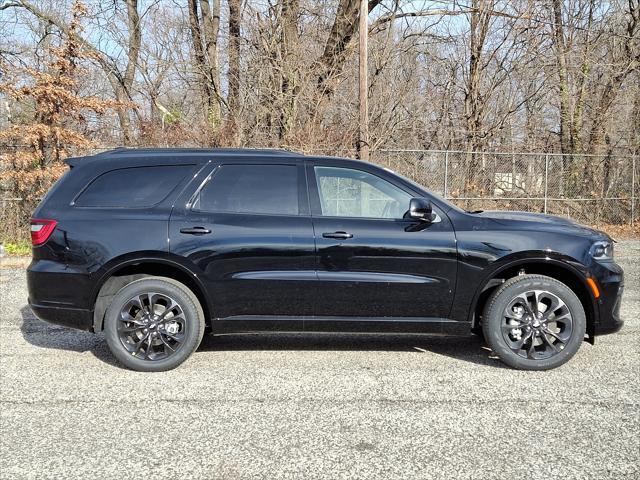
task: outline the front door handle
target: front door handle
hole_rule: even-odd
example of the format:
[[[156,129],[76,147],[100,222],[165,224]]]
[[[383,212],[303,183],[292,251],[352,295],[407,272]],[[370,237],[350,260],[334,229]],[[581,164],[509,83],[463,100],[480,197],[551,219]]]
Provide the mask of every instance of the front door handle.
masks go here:
[[[344,239],[348,239],[353,238],[353,234],[342,231],[338,231],[336,232],[327,232],[322,234],[323,238]]]
[[[186,234],[197,235],[202,235],[211,233],[211,230],[204,227],[198,226],[199,227],[186,228],[182,228],[180,229],[180,233]]]

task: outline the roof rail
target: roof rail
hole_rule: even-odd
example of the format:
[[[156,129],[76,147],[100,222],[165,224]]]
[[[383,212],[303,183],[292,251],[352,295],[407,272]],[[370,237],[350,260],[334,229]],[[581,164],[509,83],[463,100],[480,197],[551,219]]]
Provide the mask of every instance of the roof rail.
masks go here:
[[[280,155],[303,156],[299,153],[282,149],[242,148],[210,148],[212,149],[192,147],[172,148],[140,147],[141,148],[118,147],[114,149],[98,153],[97,156],[110,156],[125,153],[133,154],[142,153],[184,153],[221,154],[238,155],[245,154],[272,155],[276,154]]]

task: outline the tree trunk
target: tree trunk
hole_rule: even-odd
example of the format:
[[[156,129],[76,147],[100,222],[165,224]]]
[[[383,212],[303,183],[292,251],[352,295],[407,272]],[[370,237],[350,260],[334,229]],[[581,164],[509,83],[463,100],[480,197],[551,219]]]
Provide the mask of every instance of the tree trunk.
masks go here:
[[[335,89],[334,78],[341,72],[348,55],[347,48],[357,30],[358,25],[360,0],[340,0],[337,10],[335,19],[325,45],[323,53],[317,62],[317,90],[324,96],[330,97]],[[368,5],[369,14],[382,0],[380,0],[369,0]]]
[[[240,101],[240,46],[241,24],[241,0],[229,0],[229,32],[228,55],[229,59],[228,82],[229,85],[227,102],[232,123],[236,125],[239,117]]]
[[[218,127],[220,119],[219,69],[218,67],[217,42],[219,27],[219,0],[214,0],[212,8],[208,0],[201,0],[198,5],[198,0],[188,0],[189,24],[194,52],[194,58],[200,79],[201,88],[203,95],[203,119],[214,129]]]
[[[210,94],[208,100],[208,118],[211,125],[215,130],[219,126],[221,115],[221,101],[219,65],[217,48],[220,22],[220,0],[200,0],[202,20],[202,29],[204,44],[204,52],[206,56],[206,65],[205,69],[206,79],[209,85]]]
[[[577,82],[575,105],[571,122],[570,145],[572,153],[583,153],[583,142],[582,142],[584,118],[584,113],[587,79],[590,69],[589,54],[591,45],[590,38],[590,34],[593,18],[594,0],[591,0],[589,4],[589,10],[587,26],[585,33],[585,37],[580,72]],[[590,178],[590,162],[585,162],[584,178]]]
[[[489,29],[491,19],[492,3],[481,0],[473,0],[472,5],[473,11],[470,15],[470,41],[469,74],[465,94],[465,111],[467,135],[467,151],[472,152],[480,151],[483,137],[482,130],[482,112],[483,108],[481,96],[481,80],[483,73],[482,54]],[[465,192],[467,187],[473,191],[481,187],[477,183],[477,177],[480,172],[477,155],[469,154],[467,166],[467,178],[465,184]]]
[[[198,5],[197,0],[188,0],[189,24],[193,47],[193,52],[197,70],[200,77],[200,85],[203,96],[203,100],[210,98],[209,84],[203,78],[205,78],[206,62],[203,50],[201,29],[199,20]],[[203,105],[203,114],[205,121],[207,116],[205,104],[209,103],[205,101]]]
[[[572,153],[570,136],[572,130],[570,108],[570,95],[565,42],[564,29],[562,21],[562,0],[552,0],[553,16],[553,35],[556,53],[556,62],[558,74],[560,95],[559,99],[560,117],[560,138],[561,152],[564,154]]]
[[[141,31],[140,20],[138,12],[138,0],[126,0],[127,8],[128,30],[128,40],[127,63],[123,78],[123,85],[129,97],[131,98],[131,91],[137,68],[138,58],[141,45]]]
[[[368,81],[368,12],[366,0],[361,0],[359,24],[359,76],[358,80],[359,88],[359,133],[357,146],[358,158],[367,161],[369,160],[369,129],[368,106],[368,90],[369,86]]]
[[[298,82],[299,77],[297,66],[295,60],[295,49],[299,41],[298,28],[299,6],[299,0],[282,0],[281,21],[282,29],[280,45],[281,74],[280,85],[280,111],[278,125],[278,138],[280,142],[284,141],[293,127],[296,115]]]
[[[130,113],[128,108],[119,108],[116,110],[122,133],[122,138],[124,146],[129,146],[133,144],[133,135],[131,126],[131,122],[129,114]],[[126,103],[130,101],[129,95],[117,76],[112,74],[108,78],[111,85],[114,91],[115,97],[118,102]]]

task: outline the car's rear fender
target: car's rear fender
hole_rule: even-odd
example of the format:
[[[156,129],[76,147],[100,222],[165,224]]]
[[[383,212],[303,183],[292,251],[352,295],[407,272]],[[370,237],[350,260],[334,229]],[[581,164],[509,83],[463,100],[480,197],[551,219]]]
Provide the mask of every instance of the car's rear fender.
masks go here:
[[[95,285],[92,295],[94,302],[94,331],[102,331],[104,315],[109,304],[111,298],[121,288],[132,281],[145,276],[161,276],[175,279],[191,289],[198,298],[204,311],[207,323],[210,319],[212,310],[211,300],[201,279],[202,272],[198,272],[193,266],[188,264],[184,259],[178,256],[163,252],[138,252],[125,255],[109,262],[101,270],[101,275]]]

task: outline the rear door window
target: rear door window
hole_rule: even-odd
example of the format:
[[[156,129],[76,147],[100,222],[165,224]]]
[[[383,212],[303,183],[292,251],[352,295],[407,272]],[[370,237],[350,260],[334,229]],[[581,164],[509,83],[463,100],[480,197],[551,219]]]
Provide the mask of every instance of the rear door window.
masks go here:
[[[74,205],[85,207],[99,207],[132,208],[149,207],[157,204],[167,197],[192,169],[194,165],[167,165],[163,166],[152,166],[125,168],[110,171],[95,178],[80,194],[75,200]]]
[[[300,214],[299,205],[299,192],[298,167],[291,165],[271,165],[257,164],[237,165],[221,165],[196,196],[193,203],[193,209],[208,212],[243,213],[263,214],[296,215]]]

